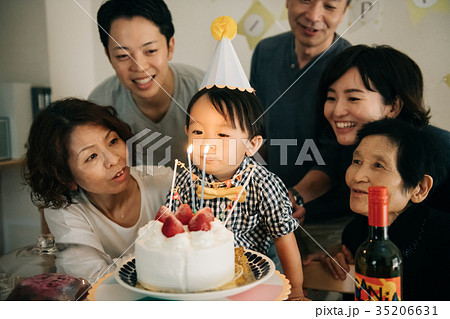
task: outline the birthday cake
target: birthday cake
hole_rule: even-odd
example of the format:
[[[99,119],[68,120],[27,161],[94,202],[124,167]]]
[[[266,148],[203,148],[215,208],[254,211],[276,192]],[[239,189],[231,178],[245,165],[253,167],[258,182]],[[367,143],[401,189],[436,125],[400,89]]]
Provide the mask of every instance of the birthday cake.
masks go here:
[[[205,208],[194,214],[188,204],[182,204],[174,214],[166,207],[162,205],[155,219],[139,230],[139,239],[136,243],[135,252],[137,278],[140,285],[147,289],[174,292],[195,292],[215,289],[231,281],[235,273],[234,236],[220,221],[216,219],[209,208]]]

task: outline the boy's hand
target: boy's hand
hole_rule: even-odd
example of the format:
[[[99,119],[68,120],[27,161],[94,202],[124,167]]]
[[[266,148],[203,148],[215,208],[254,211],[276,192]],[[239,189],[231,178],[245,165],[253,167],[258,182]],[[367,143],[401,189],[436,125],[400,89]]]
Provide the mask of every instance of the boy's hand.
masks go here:
[[[297,207],[294,206],[293,217],[299,220],[300,225],[303,225],[305,218],[306,213],[306,209],[302,206],[299,206],[295,204]]]
[[[289,194],[289,198],[290,198],[293,209],[293,213],[292,216],[297,219],[299,220],[300,225],[303,225],[305,218],[306,213],[306,209],[302,206],[298,205],[292,195],[290,191]]]
[[[296,289],[291,289],[291,292],[287,300],[288,301],[312,301],[306,297],[305,296],[302,288],[298,288]]]

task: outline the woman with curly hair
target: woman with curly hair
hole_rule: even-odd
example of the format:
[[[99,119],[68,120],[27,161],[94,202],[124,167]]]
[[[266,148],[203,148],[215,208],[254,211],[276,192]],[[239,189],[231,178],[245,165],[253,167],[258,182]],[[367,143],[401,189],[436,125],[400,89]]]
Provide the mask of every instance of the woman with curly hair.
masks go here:
[[[58,242],[82,244],[95,248],[113,258],[118,258],[128,250],[137,237],[138,229],[154,218],[170,186],[172,172],[170,168],[153,168],[154,175],[146,175],[146,167],[127,167],[127,151],[126,140],[132,136],[129,126],[118,118],[113,108],[100,106],[85,100],[69,98],[54,102],[38,114],[30,129],[24,174],[25,179],[31,188],[31,198],[34,204],[40,208],[44,208],[45,218],[52,233]]]

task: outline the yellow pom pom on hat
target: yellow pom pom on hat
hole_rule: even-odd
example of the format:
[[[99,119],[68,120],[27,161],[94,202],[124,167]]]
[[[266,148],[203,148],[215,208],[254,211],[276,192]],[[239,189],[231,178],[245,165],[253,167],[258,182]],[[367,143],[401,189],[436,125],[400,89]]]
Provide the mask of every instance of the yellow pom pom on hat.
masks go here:
[[[211,27],[211,33],[216,40],[218,41],[222,40],[223,37],[230,38],[228,39],[233,40],[237,33],[237,25],[236,23],[231,17],[227,16],[222,16],[217,18],[212,22]]]
[[[254,92],[254,89],[250,85],[247,77],[231,42],[237,32],[237,23],[230,17],[226,16],[222,16],[215,19],[211,25],[211,32],[213,36],[218,42],[202,83],[200,89],[216,86],[220,88],[225,87],[232,89],[238,89],[242,91]]]

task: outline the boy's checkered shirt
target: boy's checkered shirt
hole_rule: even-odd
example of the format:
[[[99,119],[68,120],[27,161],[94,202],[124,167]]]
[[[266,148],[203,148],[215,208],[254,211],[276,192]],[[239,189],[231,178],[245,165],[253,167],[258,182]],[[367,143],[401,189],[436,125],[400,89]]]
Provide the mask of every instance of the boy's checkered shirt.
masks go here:
[[[278,238],[293,232],[298,226],[298,220],[292,217],[292,208],[286,187],[279,178],[251,158],[246,157],[241,164],[232,179],[232,186],[244,185],[251,170],[247,168],[251,165],[256,166],[250,181],[246,188],[246,195],[245,202],[238,203],[226,225],[234,234],[235,246],[239,246],[266,254],[269,248],[272,238]],[[174,199],[172,203],[172,210],[174,213],[180,205],[187,203],[192,207],[192,196],[189,172],[183,169],[177,176],[175,184],[180,199]],[[233,205],[234,201],[224,198],[216,198],[214,199],[204,200],[204,207],[210,207],[215,216],[224,221],[228,215],[227,207]],[[199,177],[195,185],[201,185],[202,171],[193,164],[192,172]],[[205,181],[211,183],[218,182],[213,175],[206,174]],[[195,195],[195,204],[198,211],[200,205],[200,198]],[[170,196],[170,190],[166,199],[166,206],[169,206]],[[240,179],[235,178],[244,171]]]

